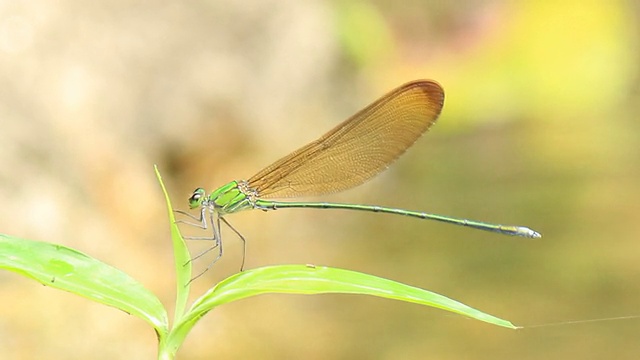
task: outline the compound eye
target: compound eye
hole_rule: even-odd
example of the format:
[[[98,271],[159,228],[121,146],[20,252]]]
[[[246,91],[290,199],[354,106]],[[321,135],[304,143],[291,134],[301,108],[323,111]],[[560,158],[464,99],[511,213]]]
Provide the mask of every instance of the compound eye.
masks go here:
[[[205,195],[205,190],[201,188],[197,188],[189,199],[189,205],[191,209],[198,207],[200,207],[204,199]]]

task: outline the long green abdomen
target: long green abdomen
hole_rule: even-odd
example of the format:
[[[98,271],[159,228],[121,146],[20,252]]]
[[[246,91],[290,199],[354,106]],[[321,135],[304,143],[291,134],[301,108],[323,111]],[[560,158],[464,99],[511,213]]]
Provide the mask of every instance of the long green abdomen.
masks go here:
[[[458,225],[469,227],[481,230],[517,236],[532,238],[538,238],[542,236],[535,231],[526,227],[507,225],[500,225],[470,220],[454,218],[445,216],[421,212],[377,206],[352,204],[332,203],[322,202],[318,203],[296,202],[279,202],[273,201],[257,200],[254,207],[269,210],[276,210],[280,208],[303,208],[326,209],[341,209],[385,213],[408,216],[423,219],[433,220]]]

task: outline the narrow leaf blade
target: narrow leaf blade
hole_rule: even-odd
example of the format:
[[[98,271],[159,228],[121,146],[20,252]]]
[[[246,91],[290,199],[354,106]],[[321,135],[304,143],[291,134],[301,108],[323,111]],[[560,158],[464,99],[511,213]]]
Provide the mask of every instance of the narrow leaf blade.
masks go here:
[[[425,290],[390,280],[358,272],[321,266],[303,265],[282,265],[265,267],[249,270],[234,275],[222,281],[196,301],[191,309],[182,321],[176,324],[170,335],[170,342],[180,343],[197,321],[209,311],[220,305],[245,298],[267,293],[310,294],[337,293],[368,295],[409,302],[433,307],[441,309],[495,325],[513,329],[518,328],[510,322],[493,316],[441,295]]]
[[[189,252],[186,244],[180,233],[178,226],[177,226],[173,208],[165,186],[162,180],[158,167],[154,164],[154,169],[166,201],[170,223],[170,228],[174,254],[174,264],[176,271],[176,303],[174,321],[178,321],[184,314],[190,290],[190,284],[192,269]]]
[[[150,323],[160,335],[168,333],[168,320],[166,312],[158,298],[138,282],[123,272],[83,253],[64,246],[50,243],[27,240],[0,234],[0,268],[15,272],[31,278],[47,286],[67,291],[106,305],[111,306],[138,317]]]

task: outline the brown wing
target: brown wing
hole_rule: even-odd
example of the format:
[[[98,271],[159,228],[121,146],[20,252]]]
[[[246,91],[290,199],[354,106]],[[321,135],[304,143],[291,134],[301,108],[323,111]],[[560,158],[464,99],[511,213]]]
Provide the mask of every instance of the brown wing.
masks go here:
[[[417,80],[405,84],[393,90],[340,124],[317,140],[312,142],[270,165],[248,180],[249,186],[257,191],[259,197],[268,198],[316,195],[342,191],[360,185],[379,173],[406,151],[420,136],[434,124],[439,115],[444,103],[444,92],[439,84],[430,80]]]

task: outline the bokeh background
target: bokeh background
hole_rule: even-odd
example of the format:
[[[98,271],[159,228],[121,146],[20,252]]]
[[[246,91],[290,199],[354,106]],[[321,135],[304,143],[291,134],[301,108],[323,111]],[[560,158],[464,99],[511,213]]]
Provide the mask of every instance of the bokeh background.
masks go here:
[[[636,359],[640,350],[638,319],[533,327],[539,324],[640,315],[640,169],[639,4],[634,1],[275,1],[85,1],[1,0],[0,13],[0,232],[24,238],[58,243],[78,249],[126,271],[156,293],[171,311],[175,288],[171,248],[164,200],[153,173],[153,163],[159,165],[175,205],[186,209],[186,199],[195,187],[214,188],[230,180],[247,178],[266,165],[318,136],[395,86],[418,77],[436,79],[446,90],[444,113],[434,128],[384,174],[356,189],[321,199],[393,206],[499,223],[527,225],[543,233],[543,239],[530,241],[401,217],[333,211],[291,210],[240,213],[228,219],[248,240],[247,267],[309,263],[358,270],[432,290],[526,327],[514,332],[425,307],[382,299],[339,295],[312,296],[266,295],[226,305],[205,316],[179,352],[180,359],[247,358],[496,359]],[[140,319],[6,272],[0,272],[0,357],[4,359],[154,359],[156,334]],[[227,231],[225,258],[194,284],[195,295],[239,269],[241,244]],[[207,258],[194,265],[206,268]]]

